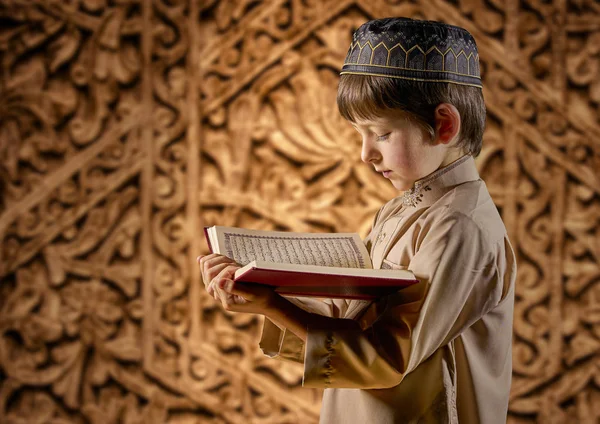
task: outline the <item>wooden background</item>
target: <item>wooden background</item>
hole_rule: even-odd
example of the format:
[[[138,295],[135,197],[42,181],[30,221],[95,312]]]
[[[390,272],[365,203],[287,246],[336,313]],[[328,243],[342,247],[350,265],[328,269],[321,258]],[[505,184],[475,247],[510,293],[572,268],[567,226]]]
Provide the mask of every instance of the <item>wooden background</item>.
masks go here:
[[[377,208],[395,194],[390,185],[359,161],[360,138],[337,114],[335,96],[339,71],[354,28],[369,18],[398,15],[440,20],[468,28],[478,40],[488,113],[484,147],[477,164],[504,219],[520,261],[514,324],[514,375],[509,417],[510,423],[599,423],[600,407],[600,5],[592,0],[353,0],[199,0],[0,0],[0,423],[317,423],[321,392],[301,388],[301,367],[263,358],[256,344],[262,321],[250,315],[224,314],[200,288],[195,257],[206,250],[201,227],[214,224],[303,231],[366,231]]]

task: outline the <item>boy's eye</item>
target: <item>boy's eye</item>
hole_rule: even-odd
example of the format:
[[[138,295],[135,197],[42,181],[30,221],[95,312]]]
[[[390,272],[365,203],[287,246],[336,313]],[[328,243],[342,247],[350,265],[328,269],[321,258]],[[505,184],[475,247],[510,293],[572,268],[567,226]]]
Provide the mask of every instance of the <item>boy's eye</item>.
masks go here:
[[[377,141],[384,141],[388,139],[391,133],[387,133],[380,136],[377,136]]]

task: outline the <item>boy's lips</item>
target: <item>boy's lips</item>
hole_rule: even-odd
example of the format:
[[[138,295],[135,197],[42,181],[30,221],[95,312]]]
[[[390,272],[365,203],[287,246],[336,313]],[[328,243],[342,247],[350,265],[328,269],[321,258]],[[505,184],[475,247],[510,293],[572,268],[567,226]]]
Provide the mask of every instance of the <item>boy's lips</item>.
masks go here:
[[[387,179],[392,172],[392,171],[388,169],[380,169],[374,168],[374,170],[378,173],[382,174]]]

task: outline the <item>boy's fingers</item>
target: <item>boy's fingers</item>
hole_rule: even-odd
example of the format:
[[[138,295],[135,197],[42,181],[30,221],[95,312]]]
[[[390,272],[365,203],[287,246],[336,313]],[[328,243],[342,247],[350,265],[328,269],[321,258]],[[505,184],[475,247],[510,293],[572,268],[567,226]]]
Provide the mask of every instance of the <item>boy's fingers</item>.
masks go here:
[[[223,255],[213,253],[208,255],[200,256],[197,257],[197,262],[200,266],[201,269],[207,269],[211,266],[218,263],[225,262],[233,262],[233,260]]]
[[[201,269],[201,275],[204,285],[208,288],[211,282],[213,282],[224,269],[228,267],[235,266],[230,262],[218,262],[216,263],[208,264],[208,268]]]
[[[220,300],[223,307],[226,311],[235,312],[244,312],[244,306],[248,303],[247,299],[239,295],[235,295],[227,292],[223,290],[219,290],[220,294]],[[233,281],[231,280],[223,280],[226,281]]]
[[[223,307],[223,309],[228,310],[229,310],[229,306],[231,297],[233,295],[231,295],[226,292],[222,290],[219,290],[219,294],[221,303]]]
[[[237,267],[224,263],[216,266],[212,267],[207,276],[205,272],[205,274],[201,276],[205,289],[210,296],[211,295],[216,301],[218,297],[214,290],[218,287],[216,283],[219,281],[219,274],[224,271],[228,273],[231,271],[232,276]],[[210,278],[216,273],[218,273],[216,277]],[[229,267],[229,271],[225,269]],[[224,274],[222,275],[226,276],[229,274]]]
[[[247,300],[250,301],[254,300],[256,296],[256,288],[246,285],[242,283],[236,282],[230,279],[225,279],[220,281],[220,288],[228,293],[242,297]]]
[[[199,269],[201,273],[201,275],[206,287],[206,282],[205,269],[206,269],[205,265],[207,261],[211,259],[216,257],[216,254],[210,254],[208,255],[198,256],[197,258],[197,262],[199,266]]]
[[[208,256],[201,259],[199,264],[201,272],[206,273],[210,271],[214,266],[225,263],[229,263],[232,261],[226,257],[220,256],[210,257]]]
[[[201,266],[207,261],[215,258],[219,256],[218,254],[209,254],[207,255],[202,255],[197,257],[197,261]]]
[[[221,264],[236,264],[233,260],[225,256],[217,254],[212,254],[210,255],[202,256],[198,261],[201,274],[205,284],[213,278],[214,278],[215,273],[213,270],[214,267]]]
[[[225,269],[230,265],[226,263],[222,263],[212,266],[206,273],[205,271],[204,280],[205,285],[209,284],[218,279],[218,277],[224,269]]]
[[[218,283],[224,279],[231,279],[234,277],[235,271],[239,268],[235,265],[229,265],[231,264],[227,265],[226,265],[222,268],[220,268],[220,272],[211,280],[211,283],[217,287],[223,287]]]
[[[223,268],[227,266],[226,264],[221,264],[223,265],[218,265],[207,272],[202,273],[201,277],[204,285],[206,289],[208,289],[212,283],[214,279],[214,276],[218,274]]]
[[[212,254],[204,256],[199,256],[197,259],[207,293],[212,296],[215,300],[220,302],[224,310],[229,311],[235,311],[254,297],[254,293],[246,287],[232,281],[236,271],[242,266],[224,255]],[[229,292],[224,287],[231,287],[235,292]]]
[[[236,265],[230,264],[223,264],[225,265],[220,271],[215,278],[217,279],[228,278],[233,278],[235,274],[235,272],[240,268]]]
[[[214,299],[219,302],[224,306],[226,306],[227,302],[228,296],[230,296],[227,292],[222,289],[216,284],[214,286],[213,295]]]

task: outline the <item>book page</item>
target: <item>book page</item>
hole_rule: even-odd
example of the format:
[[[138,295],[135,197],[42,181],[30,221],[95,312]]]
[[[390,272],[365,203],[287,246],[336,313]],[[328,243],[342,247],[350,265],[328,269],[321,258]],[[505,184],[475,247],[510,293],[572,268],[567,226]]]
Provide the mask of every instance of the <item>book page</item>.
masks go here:
[[[369,256],[365,246],[359,235],[354,233],[301,233],[252,230],[229,227],[221,227],[215,226],[210,229],[211,241],[216,241],[217,248],[213,247],[214,251],[229,257],[244,266],[254,260],[281,263],[328,266],[351,268],[372,268]]]

